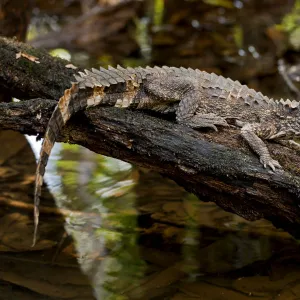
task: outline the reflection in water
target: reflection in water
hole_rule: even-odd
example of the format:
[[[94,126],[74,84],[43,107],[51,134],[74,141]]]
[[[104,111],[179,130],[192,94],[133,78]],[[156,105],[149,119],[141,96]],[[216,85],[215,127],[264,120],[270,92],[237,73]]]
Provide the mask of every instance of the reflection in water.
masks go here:
[[[35,168],[35,158],[29,145],[23,135],[15,132],[1,131],[0,136],[1,145],[5,145],[0,150],[0,253],[0,300],[21,299],[93,299],[93,292],[86,277],[80,272],[76,258],[72,256],[71,248],[65,247],[63,251],[57,254],[57,243],[63,231],[63,220],[60,213],[57,209],[49,192],[44,191],[42,215],[43,221],[40,228],[41,238],[35,248],[31,248],[33,227],[32,212],[32,196]],[[55,261],[52,259],[56,256]]]
[[[52,158],[50,164],[50,178],[62,175],[60,191],[55,193],[58,205],[65,211],[71,212],[67,215],[65,226],[67,233],[74,239],[72,245],[66,236],[60,241],[53,261],[56,262],[61,253],[70,251],[76,259],[83,273],[88,277],[97,299],[187,299],[197,297],[211,299],[220,295],[221,299],[242,299],[254,295],[261,297],[268,297],[280,291],[298,279],[297,275],[286,277],[282,262],[283,258],[274,257],[273,252],[288,246],[297,248],[288,234],[278,231],[265,221],[249,222],[223,211],[211,203],[202,203],[169,180],[160,178],[156,173],[134,167],[124,162],[95,154],[79,146],[62,145],[59,162]],[[278,284],[273,284],[274,277]]]
[[[116,299],[130,286],[135,286],[144,275],[145,263],[140,257],[137,242],[137,212],[134,207],[136,198],[133,189],[136,182],[136,173],[128,163],[97,155],[81,147],[75,146],[63,145],[62,158],[57,164],[59,173],[63,174],[62,189],[66,196],[60,203],[62,207],[79,210],[88,214],[67,217],[66,230],[73,237],[78,257],[82,270],[90,279],[98,299]]]
[[[48,181],[54,178],[56,183],[48,184],[61,210],[57,210],[49,193],[43,192],[41,214],[40,238],[36,248],[31,248],[32,232],[32,193],[34,166],[34,158],[22,135],[17,139],[9,139],[9,135],[1,135],[1,141],[19,150],[8,156],[0,152],[1,166],[1,177],[0,260],[0,287],[7,299],[13,295],[19,299],[96,299],[243,299],[255,296],[264,299],[285,299],[278,295],[298,295],[298,283],[300,276],[297,263],[300,259],[297,245],[289,235],[276,229],[267,221],[247,222],[241,218],[223,211],[211,203],[203,203],[171,181],[151,171],[134,167],[127,163],[93,153],[79,146],[61,145],[50,161],[48,171]],[[62,222],[59,211],[65,216],[65,235],[62,230]],[[20,146],[12,146],[17,140]]]

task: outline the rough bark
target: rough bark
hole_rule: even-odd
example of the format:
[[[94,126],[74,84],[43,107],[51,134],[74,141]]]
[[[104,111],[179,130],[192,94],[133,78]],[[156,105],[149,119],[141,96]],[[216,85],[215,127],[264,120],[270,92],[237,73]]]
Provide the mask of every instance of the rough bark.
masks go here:
[[[5,88],[13,92],[14,97],[21,99],[27,99],[41,97],[53,99],[59,99],[66,87],[70,86],[70,81],[75,79],[71,76],[75,73],[74,69],[65,67],[70,64],[68,61],[60,59],[55,59],[49,55],[46,51],[33,48],[23,43],[20,43],[14,40],[10,40],[5,38],[0,38],[0,88]],[[36,63],[23,57],[16,59],[16,54],[20,52],[28,54],[38,58],[39,63]]]
[[[272,155],[281,162],[286,172],[273,173],[261,166],[258,159],[239,138],[239,130],[232,128],[217,132],[199,132],[160,118],[140,112],[110,108],[94,108],[78,114],[70,120],[59,140],[82,145],[98,153],[114,157],[155,170],[171,178],[203,200],[211,200],[226,210],[231,211],[250,220],[254,220],[265,217],[276,225],[285,229],[296,236],[300,236],[300,157],[294,151],[278,145],[269,144]],[[0,84],[11,88],[12,94],[25,99],[36,97],[40,98],[17,103],[0,103],[0,128],[11,129],[30,134],[43,134],[52,111],[62,91],[70,85],[74,71],[65,67],[67,62],[48,56],[45,52],[30,48],[22,44],[12,42],[5,39],[0,39],[0,55],[5,54],[4,59],[0,61]],[[23,51],[39,57],[40,65],[23,58],[15,60],[15,53]]]

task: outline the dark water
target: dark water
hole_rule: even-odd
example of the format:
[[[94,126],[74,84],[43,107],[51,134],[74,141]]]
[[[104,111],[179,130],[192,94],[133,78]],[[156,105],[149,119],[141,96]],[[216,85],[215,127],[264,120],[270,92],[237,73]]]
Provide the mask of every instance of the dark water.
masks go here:
[[[300,255],[298,243],[293,237],[264,220],[249,222],[235,215],[223,211],[212,203],[204,203],[169,180],[151,171],[111,158],[98,155],[76,145],[57,144],[49,161],[41,205],[39,240],[35,248],[31,247],[33,227],[32,209],[35,155],[39,146],[31,137],[30,142],[20,134],[12,132],[0,132],[1,145],[0,154],[0,299],[79,299],[173,299],[300,299]],[[156,1],[148,3],[147,12],[136,24],[136,34],[141,52],[134,51],[122,59],[125,64],[162,64],[198,67],[238,79],[270,95],[292,96],[277,71],[277,59],[285,55],[286,63],[295,62],[294,53],[286,55],[284,42],[275,30],[277,25],[288,26],[287,39],[298,29],[292,26],[297,14],[293,8],[294,1],[225,1]],[[113,49],[111,55],[106,53],[96,56],[90,53],[72,52],[72,60],[82,64],[114,62]]]
[[[31,248],[32,234],[32,187],[34,176],[34,158],[29,145],[21,135],[12,133],[1,136],[2,141],[16,151],[9,156],[1,155],[1,160],[5,161],[1,168],[1,200],[5,200],[7,205],[1,207],[1,249],[1,289],[6,296],[0,299],[214,299],[242,299],[253,296],[265,299],[297,299],[278,296],[296,292],[300,275],[297,264],[299,256],[297,243],[286,233],[276,229],[266,221],[248,222],[239,217],[223,211],[211,203],[203,203],[170,181],[153,172],[135,167],[127,163],[93,153],[79,146],[58,145],[51,158],[46,179],[49,189],[54,194],[55,204],[47,189],[43,193],[39,242],[35,248]],[[292,286],[296,291],[291,292]]]

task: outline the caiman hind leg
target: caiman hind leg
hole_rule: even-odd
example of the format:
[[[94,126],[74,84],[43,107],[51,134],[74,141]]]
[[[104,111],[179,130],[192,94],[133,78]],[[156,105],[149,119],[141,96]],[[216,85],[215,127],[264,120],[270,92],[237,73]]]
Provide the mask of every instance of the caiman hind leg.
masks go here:
[[[180,102],[176,112],[176,118],[177,122],[188,126],[194,128],[211,128],[218,132],[216,125],[225,127],[229,126],[225,118],[219,116],[213,113],[205,113],[205,111],[202,113],[198,112],[199,106],[201,102],[208,101],[204,97],[202,92],[196,92],[192,93],[190,92],[184,96],[184,98]],[[199,98],[200,95],[200,99]]]
[[[287,147],[293,149],[297,151],[300,151],[300,132],[297,131],[293,129],[289,129],[285,130],[281,130],[275,134],[270,137],[270,139],[275,141],[275,142]]]
[[[278,161],[274,160],[271,156],[268,149],[263,141],[257,134],[260,128],[260,124],[256,123],[245,123],[241,129],[241,133],[242,137],[246,140],[252,149],[252,150],[258,154],[260,158],[260,161],[263,165],[265,169],[268,165],[274,172],[277,168],[282,168]]]
[[[206,101],[211,101],[204,91],[199,85],[198,81],[193,78],[186,78],[174,73],[173,75],[169,74],[161,75],[157,78],[149,78],[144,84],[144,91],[148,98],[142,99],[138,107],[139,108],[150,108],[155,110],[162,111],[164,110],[158,108],[166,105],[170,106],[172,102],[179,102],[176,111],[176,119],[178,123],[194,128],[201,128],[206,127],[211,128],[217,131],[216,125],[221,126],[228,126],[228,125],[225,119],[213,113],[207,113],[204,107],[199,114],[198,109],[200,105],[208,102]],[[161,105],[157,105],[155,99],[159,99]]]
[[[295,150],[300,152],[300,143],[297,142],[293,140],[276,140],[276,142],[282,145]]]
[[[198,113],[188,119],[181,119],[177,118],[178,122],[186,125],[193,128],[211,128],[215,130],[216,131],[218,131],[216,125],[225,127],[229,126],[226,120],[223,118],[213,113],[204,114]]]

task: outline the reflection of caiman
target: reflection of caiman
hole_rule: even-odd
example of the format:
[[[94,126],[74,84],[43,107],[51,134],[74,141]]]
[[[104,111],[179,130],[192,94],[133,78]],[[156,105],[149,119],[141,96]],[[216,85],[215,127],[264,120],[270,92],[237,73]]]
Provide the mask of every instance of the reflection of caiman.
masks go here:
[[[137,68],[123,68],[118,66],[116,69],[112,68],[86,71],[75,76],[77,81],[71,87],[65,91],[52,115],[48,125],[42,147],[36,175],[35,198],[35,237],[39,213],[38,209],[42,183],[46,165],[52,148],[65,123],[78,111],[92,106],[103,105],[136,109],[148,109],[164,113],[175,112],[177,122],[193,128],[207,127],[217,130],[216,126],[228,126],[229,119],[235,125],[241,127],[241,134],[255,152],[259,155],[261,163],[266,167],[268,166],[272,169],[281,168],[280,164],[270,156],[268,149],[262,139],[272,140],[288,146],[300,149],[299,145],[292,139],[300,134],[300,103],[294,100],[273,100],[233,80],[197,70],[171,67]]]

